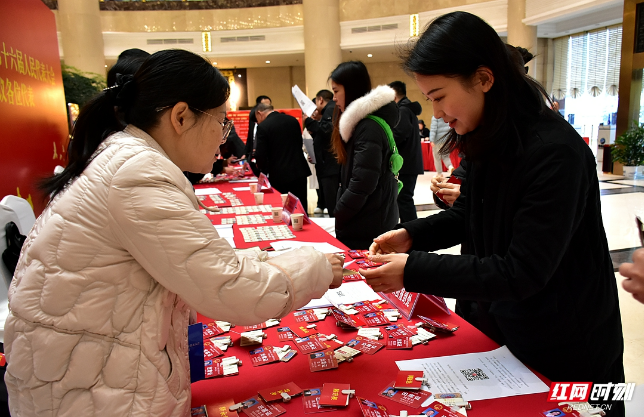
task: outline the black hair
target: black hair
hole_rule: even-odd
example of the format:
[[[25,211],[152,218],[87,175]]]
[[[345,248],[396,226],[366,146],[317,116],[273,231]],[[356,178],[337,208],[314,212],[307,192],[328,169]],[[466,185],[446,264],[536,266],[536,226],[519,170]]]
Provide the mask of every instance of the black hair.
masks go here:
[[[163,50],[152,55],[145,61],[134,75],[118,76],[116,86],[104,90],[83,106],[72,131],[72,138],[69,148],[67,165],[63,173],[44,179],[40,184],[40,188],[53,197],[61,191],[85,170],[99,146],[109,135],[123,128],[117,117],[115,107],[123,114],[125,122],[146,131],[155,126],[162,114],[157,109],[173,106],[179,102],[186,102],[190,107],[204,111],[218,107],[225,103],[230,93],[230,88],[225,77],[205,59],[191,52],[183,50]],[[195,112],[196,119],[202,117],[202,113]]]
[[[395,81],[388,84],[396,93],[396,96],[400,97],[404,97],[407,95],[406,90],[406,85],[404,82],[400,81]]]
[[[261,103],[263,101],[261,100],[267,99],[272,102],[272,101],[269,96],[263,95],[261,95],[256,98],[256,105]]]
[[[365,95],[371,91],[371,80],[366,66],[360,61],[348,61],[340,64],[334,69],[329,78],[334,82],[344,87],[345,103],[345,109],[355,100]],[[335,106],[333,118],[333,122],[334,128],[332,136],[332,149],[338,161],[342,164],[346,161],[346,152],[339,130],[339,125],[340,113],[339,106]]]
[[[333,98],[333,93],[330,91],[326,89],[322,89],[324,90],[320,90],[316,95],[316,98],[321,98],[325,101],[327,102],[332,100]]]
[[[124,51],[120,54],[117,61],[109,70],[107,74],[107,86],[112,88],[116,83],[116,75],[119,74],[125,75],[130,74],[135,74],[142,64],[150,55],[149,53],[137,48],[133,48]]]
[[[418,119],[418,123],[423,125],[423,127],[426,127],[425,123],[423,119]]]
[[[274,110],[274,108],[272,105],[263,103],[260,102],[257,106],[256,108],[256,112],[263,112],[269,110]]]
[[[475,159],[494,150],[494,155],[500,156],[505,152],[517,152],[520,146],[519,132],[531,124],[542,114],[551,115],[546,102],[549,98],[543,87],[533,79],[526,75],[522,67],[515,64],[511,52],[501,40],[495,30],[479,17],[466,12],[453,12],[437,18],[427,26],[421,36],[402,53],[403,67],[407,73],[422,75],[439,75],[458,78],[468,89],[479,67],[488,67],[494,75],[494,83],[485,96],[483,117],[480,125],[473,131],[461,136],[451,129],[440,152],[448,153],[455,149],[461,151],[470,159]]]

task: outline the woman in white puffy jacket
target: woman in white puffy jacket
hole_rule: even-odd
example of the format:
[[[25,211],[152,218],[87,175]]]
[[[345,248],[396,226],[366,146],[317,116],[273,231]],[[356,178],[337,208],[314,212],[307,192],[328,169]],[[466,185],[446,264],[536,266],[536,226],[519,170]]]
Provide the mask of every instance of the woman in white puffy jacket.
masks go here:
[[[208,61],[187,51],[169,50],[152,54],[134,76],[119,77],[118,85],[101,93],[82,109],[74,129],[68,164],[64,172],[44,181],[43,188],[53,197],[27,237],[9,293],[10,313],[5,326],[5,350],[8,361],[6,376],[11,414],[15,416],[188,416],[190,411],[190,385],[187,334],[190,309],[211,317],[247,326],[283,316],[341,282],[341,260],[306,247],[265,261],[236,255],[227,242],[218,236],[210,221],[199,211],[193,188],[181,171],[209,173],[230,126],[224,111],[230,88],[226,80]],[[120,126],[113,107],[123,113],[128,127]]]

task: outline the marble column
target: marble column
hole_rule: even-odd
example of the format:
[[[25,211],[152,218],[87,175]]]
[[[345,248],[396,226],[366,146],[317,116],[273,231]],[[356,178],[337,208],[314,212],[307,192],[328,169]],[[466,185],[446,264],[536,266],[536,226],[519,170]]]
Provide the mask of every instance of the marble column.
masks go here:
[[[58,29],[60,33],[65,64],[79,69],[85,72],[90,72],[102,75],[106,75],[103,37],[100,16],[99,2],[95,0],[58,0]]]
[[[342,61],[340,45],[339,0],[303,0],[305,57],[306,95],[312,98],[320,89],[331,89],[327,81],[332,70],[336,68]]]
[[[526,25],[521,21],[525,18],[526,0],[508,0],[507,19],[507,43],[514,46],[519,46],[525,48],[535,56],[528,64],[529,69],[528,74],[536,79],[537,61],[537,26]]]

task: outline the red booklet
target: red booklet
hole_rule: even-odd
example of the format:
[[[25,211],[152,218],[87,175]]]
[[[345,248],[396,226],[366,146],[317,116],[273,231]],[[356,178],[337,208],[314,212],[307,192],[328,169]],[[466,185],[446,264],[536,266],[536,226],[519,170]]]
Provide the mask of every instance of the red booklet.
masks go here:
[[[459,185],[463,182],[460,179],[452,175],[446,182],[447,183],[455,184]],[[443,194],[437,193],[434,194],[442,201],[449,206],[451,206],[451,204],[446,201],[445,200]]]
[[[398,389],[415,390],[419,390],[422,385],[422,381],[417,381],[416,378],[424,378],[424,371],[399,371],[395,382],[394,383],[394,388]]]
[[[289,383],[274,387],[260,390],[258,392],[261,397],[267,402],[278,400],[283,400],[281,394],[285,393],[292,397],[302,394],[303,390],[293,382],[289,382]]]
[[[319,402],[319,406],[339,406],[344,407],[348,405],[349,401],[349,395],[341,392],[345,390],[350,390],[350,384],[326,383],[323,386]]]

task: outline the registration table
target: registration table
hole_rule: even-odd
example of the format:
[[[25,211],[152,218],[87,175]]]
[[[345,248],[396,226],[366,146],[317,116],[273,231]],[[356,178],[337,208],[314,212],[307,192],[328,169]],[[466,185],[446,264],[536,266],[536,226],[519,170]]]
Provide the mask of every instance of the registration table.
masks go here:
[[[399,415],[401,410],[407,410],[410,415],[420,413],[424,407],[413,409],[378,395],[396,378],[398,371],[395,361],[489,351],[500,346],[454,313],[449,315],[421,296],[411,323],[418,322],[417,314],[452,323],[461,326],[456,332],[448,335],[439,334],[426,345],[420,344],[406,350],[390,350],[383,348],[373,355],[361,354],[355,357],[352,362],[341,362],[337,369],[310,372],[307,355],[298,352],[289,362],[279,362],[253,367],[248,352],[260,346],[239,347],[239,341],[243,326],[232,327],[229,333],[235,345],[227,349],[224,356],[235,356],[243,361],[238,375],[202,380],[192,384],[192,407],[215,404],[231,399],[237,403],[257,395],[258,390],[293,382],[303,389],[321,388],[324,383],[341,383],[350,384],[356,395],[386,406],[389,415]],[[546,402],[547,393],[542,393],[471,402],[472,408],[466,413],[471,417],[497,416],[510,417],[539,416],[541,411],[553,408],[554,403]],[[346,249],[344,245],[315,224],[304,224],[303,230],[294,232],[297,241],[327,242],[335,246]],[[345,343],[357,335],[356,331],[344,330],[337,326],[334,317],[330,314],[326,319],[315,323],[319,332],[325,334],[335,334],[339,340]],[[295,320],[292,313],[282,319],[280,325],[262,330],[269,336],[264,340],[263,345],[281,347],[288,342],[293,350],[298,351],[294,343],[278,340],[276,327],[295,326]],[[248,183],[216,183],[196,187],[215,187],[222,192],[233,192],[246,205],[255,205],[254,198],[250,191],[232,191],[238,187],[246,187]],[[286,410],[285,416],[311,416],[304,413],[301,395],[287,403],[279,402]],[[322,415],[352,416],[361,417],[362,413],[356,399],[350,399],[348,407],[327,412]],[[267,247],[271,242],[245,243],[238,225],[233,225],[236,248],[246,248],[254,246]],[[277,192],[265,193],[264,204],[281,206],[281,195]],[[234,217],[234,214],[207,215],[215,225],[220,224],[222,218]],[[268,219],[266,224],[240,226],[245,227],[273,226],[273,219]],[[199,320],[205,324],[214,320],[199,315]],[[220,416],[219,412],[211,409],[209,416]],[[396,324],[410,324],[401,317]],[[549,387],[551,382],[537,374]]]

